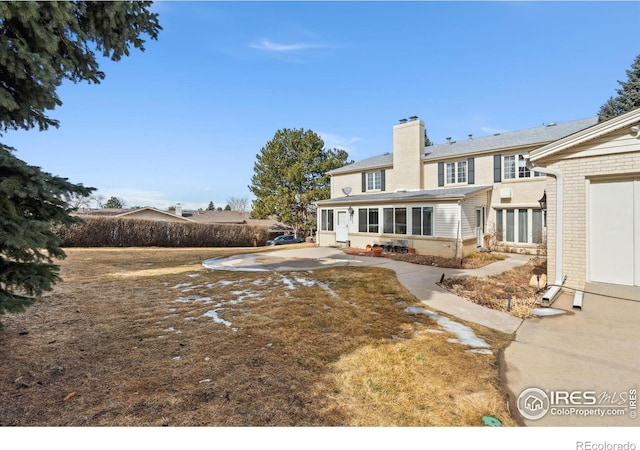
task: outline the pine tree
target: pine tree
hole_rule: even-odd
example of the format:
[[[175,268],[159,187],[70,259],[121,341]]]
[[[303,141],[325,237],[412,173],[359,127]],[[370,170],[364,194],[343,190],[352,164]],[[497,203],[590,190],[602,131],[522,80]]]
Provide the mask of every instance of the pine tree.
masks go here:
[[[283,129],[276,132],[273,139],[266,144],[256,158],[252,180],[252,184],[249,188],[256,198],[252,205],[252,216],[256,218],[266,218],[271,215],[276,215],[281,222],[293,226],[296,235],[313,227],[315,223],[312,211],[313,202],[330,197],[330,180],[327,172],[349,163],[347,151],[337,149],[325,149],[323,140],[313,131],[301,129]]]
[[[125,201],[115,196],[111,196],[107,201],[104,206],[104,208],[117,209],[121,209],[125,207]],[[174,209],[175,211],[175,206]]]
[[[216,210],[215,209],[214,203],[211,200],[208,205],[207,210],[212,211]]]
[[[621,87],[616,90],[618,95],[615,97],[610,97],[608,101],[601,107],[598,113],[599,122],[607,120],[640,107],[640,55],[638,55],[635,60],[630,69],[626,70],[627,77],[627,81],[617,81]]]
[[[431,140],[428,137],[426,129],[425,130],[425,147],[432,146],[433,144]]]
[[[144,50],[142,35],[156,40],[160,28],[156,14],[149,12],[151,2],[124,1],[114,2],[0,2],[0,136],[8,130],[57,127],[60,123],[46,114],[62,103],[56,92],[63,81],[98,83],[106,77],[99,69],[95,51],[115,62],[128,55],[131,47]],[[59,281],[59,267],[53,261],[65,257],[60,241],[53,231],[53,226],[74,224],[80,220],[70,215],[72,209],[66,200],[73,196],[89,196],[94,189],[70,183],[64,178],[52,175],[17,158],[14,154],[16,150],[0,143],[0,314],[21,311]]]
[[[20,312],[45,291],[50,289],[55,282],[59,281],[58,266],[53,264],[53,258],[64,258],[64,253],[60,248],[61,241],[52,230],[53,225],[68,225],[81,221],[70,214],[72,209],[65,200],[65,195],[72,194],[88,197],[93,189],[70,183],[65,179],[43,172],[37,167],[28,165],[11,154],[15,150],[0,144],[0,315],[6,312]]]

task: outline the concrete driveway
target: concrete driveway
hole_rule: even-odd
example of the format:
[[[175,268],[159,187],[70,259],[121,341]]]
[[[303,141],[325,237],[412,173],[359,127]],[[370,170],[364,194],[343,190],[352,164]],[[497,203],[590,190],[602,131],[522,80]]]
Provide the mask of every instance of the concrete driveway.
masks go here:
[[[585,294],[581,311],[572,311],[573,295],[563,293],[551,306],[567,312],[561,316],[526,319],[516,332],[516,338],[504,352],[505,377],[508,388],[514,400],[513,407],[518,408],[517,399],[526,390],[536,388],[542,391],[549,401],[538,410],[524,412],[531,417],[535,417],[544,413],[541,418],[533,420],[523,419],[526,426],[640,426],[636,410],[631,405],[632,399],[640,386],[640,325],[640,302],[589,294]],[[526,401],[526,392],[521,399],[522,404]]]
[[[439,287],[436,283],[443,277],[472,276],[492,276],[526,263],[531,256],[510,254],[507,259],[478,269],[467,270],[418,265],[381,258],[347,255],[338,249],[309,247],[300,249],[282,250],[207,261],[203,264],[209,268],[229,270],[309,270],[333,266],[378,266],[394,270],[399,281],[422,302],[432,308],[459,318],[507,333],[515,333],[515,339],[503,354],[503,363],[505,384],[510,394],[513,411],[522,411],[529,419],[521,415],[523,425],[532,426],[640,426],[633,404],[640,382],[640,352],[638,348],[640,341],[640,302],[620,299],[585,293],[582,310],[572,310],[573,296],[562,294],[552,305],[553,309],[561,310],[565,314],[523,320],[506,313],[485,308],[460,298]]]

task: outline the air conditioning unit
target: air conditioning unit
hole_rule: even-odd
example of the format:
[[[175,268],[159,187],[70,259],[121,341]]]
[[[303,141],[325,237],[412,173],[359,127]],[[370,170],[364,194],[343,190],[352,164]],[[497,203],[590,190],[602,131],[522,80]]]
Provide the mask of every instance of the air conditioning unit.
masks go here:
[[[504,189],[500,189],[500,198],[503,199],[511,199],[512,197],[512,190],[509,188],[502,188]]]

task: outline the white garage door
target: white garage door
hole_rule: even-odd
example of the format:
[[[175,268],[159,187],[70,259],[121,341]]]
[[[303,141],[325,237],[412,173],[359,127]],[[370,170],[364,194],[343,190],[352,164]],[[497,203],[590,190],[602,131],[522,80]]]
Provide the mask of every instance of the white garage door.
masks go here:
[[[590,275],[591,281],[640,286],[640,179],[619,181],[595,182],[590,183],[589,257]]]

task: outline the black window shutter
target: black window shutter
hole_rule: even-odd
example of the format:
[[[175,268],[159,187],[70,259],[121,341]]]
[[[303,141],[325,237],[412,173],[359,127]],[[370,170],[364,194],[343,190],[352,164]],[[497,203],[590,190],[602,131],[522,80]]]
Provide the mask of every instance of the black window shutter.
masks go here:
[[[494,155],[494,182],[501,182],[501,155]]]
[[[444,186],[444,162],[438,162],[438,185],[439,187]]]
[[[468,172],[467,176],[468,184],[475,184],[474,163],[474,158],[468,158],[467,168]]]
[[[366,192],[366,173],[363,172],[362,175],[362,192]]]
[[[385,170],[381,170],[381,191],[385,191],[386,187],[385,174]]]

